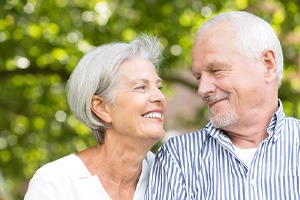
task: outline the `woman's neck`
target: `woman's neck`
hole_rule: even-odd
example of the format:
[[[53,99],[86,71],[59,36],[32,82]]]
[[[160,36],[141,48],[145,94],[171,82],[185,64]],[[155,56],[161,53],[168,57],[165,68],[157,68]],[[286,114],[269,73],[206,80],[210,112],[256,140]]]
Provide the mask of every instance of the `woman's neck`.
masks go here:
[[[142,151],[131,145],[126,146],[126,145],[115,142],[113,144],[106,140],[104,144],[99,144],[93,147],[91,147],[77,154],[83,162],[91,174],[98,176],[99,180],[106,191],[112,199],[127,199],[124,197],[128,197],[128,199],[132,199],[134,193],[142,170],[142,163],[146,155],[149,150]]]

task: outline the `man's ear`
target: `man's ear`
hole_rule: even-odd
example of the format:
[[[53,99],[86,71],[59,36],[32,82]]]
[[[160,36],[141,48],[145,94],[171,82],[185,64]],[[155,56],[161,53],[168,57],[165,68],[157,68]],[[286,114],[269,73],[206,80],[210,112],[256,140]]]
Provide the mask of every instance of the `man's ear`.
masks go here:
[[[276,58],[273,50],[269,49],[268,49],[264,51],[263,50],[262,57],[265,71],[264,69],[264,75],[267,83],[274,81],[273,80],[277,78],[277,73]]]
[[[95,95],[92,98],[91,104],[91,108],[94,113],[103,121],[107,123],[111,123],[111,119],[109,109],[109,107],[107,103],[102,97]]]

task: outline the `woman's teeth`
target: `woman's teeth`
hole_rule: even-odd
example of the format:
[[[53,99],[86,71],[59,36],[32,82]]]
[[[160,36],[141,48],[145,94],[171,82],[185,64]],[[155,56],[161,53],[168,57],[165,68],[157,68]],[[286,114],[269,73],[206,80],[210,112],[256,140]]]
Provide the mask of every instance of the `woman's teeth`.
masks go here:
[[[155,113],[150,113],[143,115],[143,117],[150,118],[161,118],[162,116],[162,114],[157,112],[153,112]]]

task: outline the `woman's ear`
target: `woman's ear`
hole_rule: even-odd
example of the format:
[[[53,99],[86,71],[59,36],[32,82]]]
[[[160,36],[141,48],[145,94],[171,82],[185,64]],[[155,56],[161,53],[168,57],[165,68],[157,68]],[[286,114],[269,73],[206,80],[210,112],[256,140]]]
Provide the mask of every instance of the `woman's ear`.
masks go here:
[[[102,97],[95,95],[92,98],[91,104],[91,108],[94,113],[103,121],[107,123],[111,123],[111,119],[109,109],[109,107],[107,103]]]
[[[267,82],[272,82],[275,78],[277,81],[277,71],[276,58],[273,50],[269,49],[268,49],[263,52],[262,57],[265,71],[264,69],[264,72],[265,78]]]

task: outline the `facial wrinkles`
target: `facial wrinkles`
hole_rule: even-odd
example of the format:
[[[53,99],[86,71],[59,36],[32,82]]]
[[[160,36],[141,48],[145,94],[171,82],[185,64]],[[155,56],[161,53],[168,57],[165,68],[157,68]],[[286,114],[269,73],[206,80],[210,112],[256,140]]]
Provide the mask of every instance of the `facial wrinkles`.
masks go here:
[[[237,115],[234,111],[233,109],[227,108],[227,110],[223,112],[219,106],[211,107],[210,106],[217,102],[228,99],[229,95],[227,94],[229,93],[221,92],[217,94],[212,94],[206,95],[203,99],[208,105],[209,106],[209,110],[210,120],[213,126],[217,128],[222,128],[235,123],[237,120]],[[229,101],[228,101],[229,103],[231,102]]]
[[[206,94],[203,98],[204,101],[209,105],[211,105],[217,102],[228,98],[228,93],[222,92],[221,92],[217,94]]]
[[[204,71],[210,74],[216,78],[220,78],[219,70],[222,70],[221,76],[224,73],[228,74],[232,69],[231,60],[232,56],[237,54],[230,41],[234,37],[232,32],[228,32],[226,26],[221,26],[219,25],[207,33],[207,32],[199,36],[193,47],[193,56],[194,74],[199,75]],[[209,110],[209,114],[210,120],[213,126],[217,128],[223,128],[228,126],[237,122],[238,117],[235,110],[233,105],[229,98],[229,93],[225,92],[216,86],[215,90],[209,90],[202,94],[202,99],[208,104]],[[220,29],[223,30],[220,34]]]
[[[236,123],[238,117],[237,117],[236,113],[235,113],[231,110],[229,110],[229,111],[222,115],[214,117],[211,117],[210,120],[212,124],[215,128],[223,128],[225,127],[233,124]],[[214,111],[210,111],[210,115],[214,115]]]

